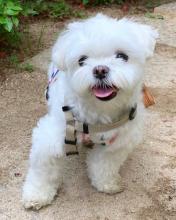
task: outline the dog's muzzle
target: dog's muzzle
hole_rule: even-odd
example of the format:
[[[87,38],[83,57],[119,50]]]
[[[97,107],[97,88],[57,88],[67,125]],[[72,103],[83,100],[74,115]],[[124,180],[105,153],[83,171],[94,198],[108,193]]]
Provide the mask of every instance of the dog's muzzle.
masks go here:
[[[108,74],[110,70],[108,66],[101,65],[97,65],[99,66],[94,67],[93,71],[94,77],[101,80],[107,77],[107,73]]]

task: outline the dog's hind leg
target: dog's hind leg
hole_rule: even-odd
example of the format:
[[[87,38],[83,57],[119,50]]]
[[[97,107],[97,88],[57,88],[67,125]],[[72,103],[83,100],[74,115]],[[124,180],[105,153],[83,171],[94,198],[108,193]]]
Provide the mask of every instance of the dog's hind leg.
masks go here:
[[[41,207],[51,203],[53,199],[56,194],[58,189],[61,185],[62,181],[62,173],[64,156],[64,148],[63,150],[65,133],[64,128],[64,123],[62,118],[57,118],[48,114],[39,120],[38,126],[34,129],[33,134],[33,143],[30,156],[30,165],[29,169],[23,189],[23,196],[22,200],[25,208],[29,208],[40,209]]]

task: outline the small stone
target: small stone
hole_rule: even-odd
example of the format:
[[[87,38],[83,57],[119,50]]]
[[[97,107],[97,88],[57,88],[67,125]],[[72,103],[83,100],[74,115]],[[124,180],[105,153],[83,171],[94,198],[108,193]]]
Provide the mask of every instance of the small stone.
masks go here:
[[[168,198],[170,202],[173,198],[171,196],[168,197]]]
[[[22,175],[23,174],[16,172],[18,173],[14,173],[14,176],[17,177],[21,177]]]

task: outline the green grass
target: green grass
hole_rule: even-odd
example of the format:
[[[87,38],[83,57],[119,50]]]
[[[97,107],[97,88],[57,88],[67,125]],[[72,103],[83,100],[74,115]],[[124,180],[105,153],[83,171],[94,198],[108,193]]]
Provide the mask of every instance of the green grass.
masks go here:
[[[32,72],[34,71],[34,66],[33,65],[29,63],[26,63],[22,65],[21,68],[21,69],[31,73]]]

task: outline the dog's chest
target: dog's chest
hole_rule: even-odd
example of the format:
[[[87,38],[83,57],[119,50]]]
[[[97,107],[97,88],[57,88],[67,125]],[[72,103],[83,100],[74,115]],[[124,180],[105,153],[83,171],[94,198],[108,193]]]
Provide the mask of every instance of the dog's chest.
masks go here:
[[[77,133],[77,137],[78,143],[81,143],[87,146],[92,146],[96,145],[105,146],[109,146],[113,144],[114,142],[118,140],[118,132],[116,131],[110,131],[112,132],[96,133],[91,133],[87,134],[79,132]]]

